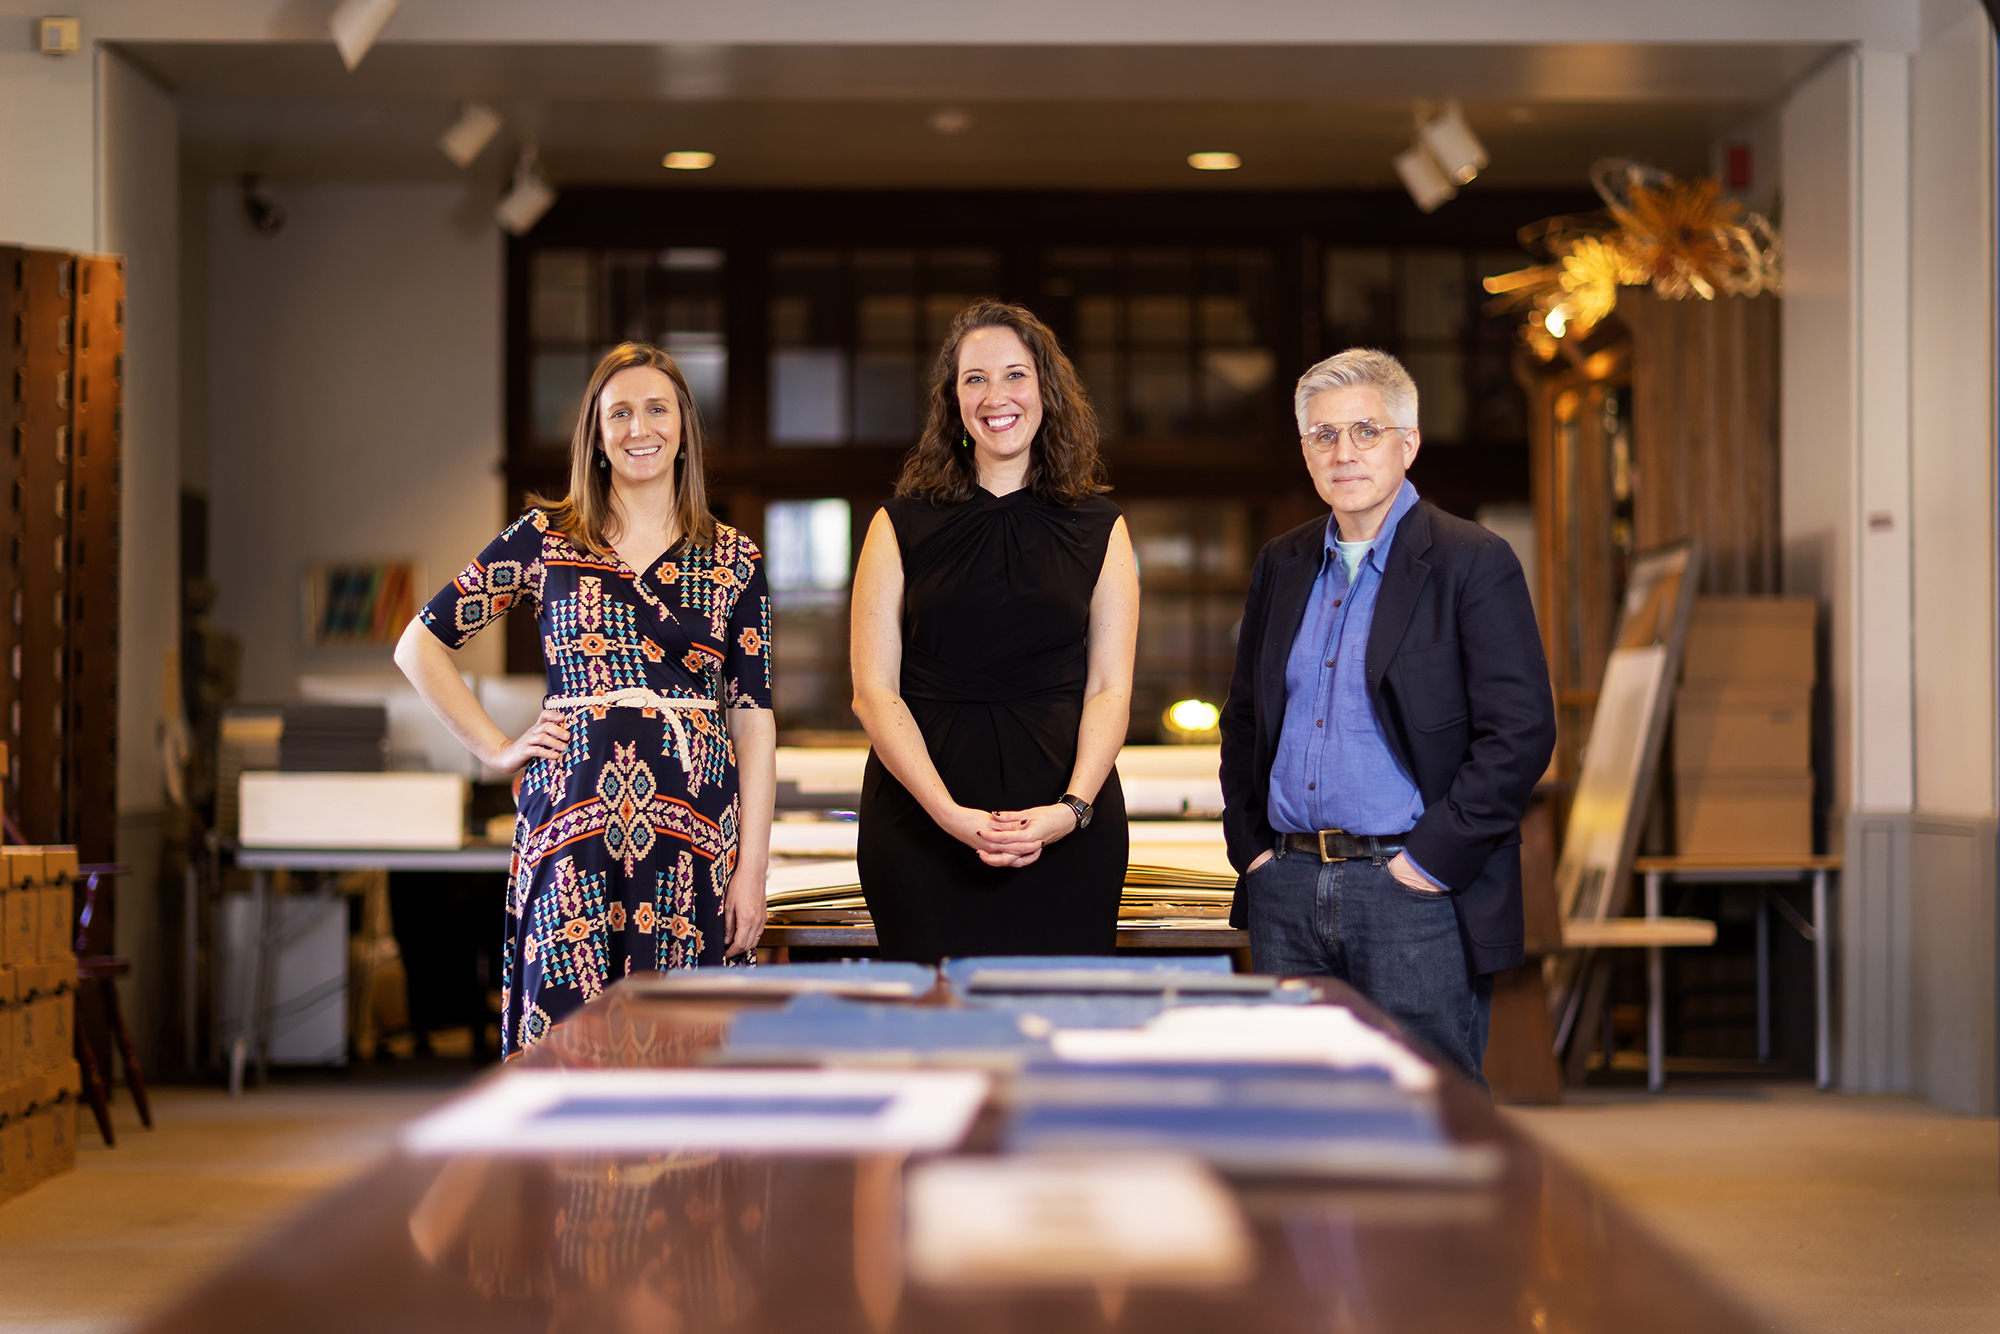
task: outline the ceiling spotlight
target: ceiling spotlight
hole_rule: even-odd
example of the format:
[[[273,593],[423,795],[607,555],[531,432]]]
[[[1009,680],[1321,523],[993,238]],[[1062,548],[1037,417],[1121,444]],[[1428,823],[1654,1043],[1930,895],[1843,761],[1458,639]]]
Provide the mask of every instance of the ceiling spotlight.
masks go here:
[[[400,0],[341,0],[328,19],[328,29],[347,71],[353,71],[367,54],[383,30],[400,8]]]
[[[678,150],[667,153],[662,160],[662,165],[668,169],[681,170],[703,170],[713,166],[716,158],[714,153],[702,151]]]
[[[1242,164],[1237,154],[1230,152],[1208,151],[1192,153],[1187,158],[1188,165],[1194,169],[1206,171],[1224,171],[1238,169]]]
[[[459,116],[438,141],[439,149],[460,169],[468,168],[478,157],[502,126],[504,120],[495,109],[483,103],[471,102],[464,105]]]
[[[523,152],[515,173],[512,187],[496,208],[495,216],[500,226],[510,234],[518,237],[532,229],[556,200],[556,190],[540,173],[535,146],[529,145]]]
[[[1469,183],[1490,162],[1487,153],[1466,122],[1460,104],[1454,100],[1446,103],[1443,112],[1419,128],[1420,141],[1446,177],[1459,187]]]
[[[1465,122],[1460,104],[1453,100],[1437,115],[1428,119],[1420,108],[1417,117],[1417,142],[1393,160],[1394,168],[1419,209],[1427,214],[1456,196],[1458,186],[1471,182],[1488,163],[1486,151]]]
[[[928,118],[928,125],[935,132],[942,135],[952,136],[964,133],[972,127],[973,119],[969,113],[958,109],[944,109],[936,112]]]
[[[1456,189],[1420,144],[1398,155],[1393,161],[1394,168],[1420,211],[1429,213],[1456,196]]]

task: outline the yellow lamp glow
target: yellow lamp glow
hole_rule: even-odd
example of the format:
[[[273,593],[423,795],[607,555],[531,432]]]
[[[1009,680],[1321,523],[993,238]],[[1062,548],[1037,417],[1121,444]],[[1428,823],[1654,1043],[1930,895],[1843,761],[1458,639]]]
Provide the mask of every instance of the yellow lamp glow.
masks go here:
[[[1189,154],[1187,161],[1189,165],[1197,170],[1212,171],[1234,170],[1240,168],[1241,162],[1238,155],[1232,152],[1206,151]]]
[[[663,166],[670,169],[681,170],[700,170],[714,166],[715,154],[703,151],[673,151],[666,154],[663,160]]]
[[[1557,305],[1547,313],[1544,323],[1549,334],[1557,339],[1564,336],[1569,315],[1567,305]]]
[[[1220,714],[1217,706],[1197,699],[1187,699],[1175,703],[1166,710],[1163,720],[1169,731],[1186,740],[1192,740],[1215,733],[1218,727]]]

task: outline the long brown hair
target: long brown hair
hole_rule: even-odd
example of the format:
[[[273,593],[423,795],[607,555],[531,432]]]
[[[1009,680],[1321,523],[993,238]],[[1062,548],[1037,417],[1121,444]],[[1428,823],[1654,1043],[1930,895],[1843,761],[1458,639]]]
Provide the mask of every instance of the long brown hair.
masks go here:
[[[715,539],[715,524],[708,508],[702,463],[703,435],[697,407],[683,372],[668,353],[650,344],[627,342],[615,347],[603,357],[590,378],[570,445],[570,482],[568,495],[558,500],[530,494],[526,504],[544,509],[561,535],[576,546],[600,556],[611,556],[612,548],[607,532],[615,508],[609,468],[597,466],[602,442],[598,403],[607,381],[622,370],[646,366],[663,372],[674,384],[681,424],[676,463],[676,516],[683,539],[693,547],[710,547]]]
[[[938,353],[927,394],[926,424],[920,440],[906,459],[896,487],[896,495],[923,495],[939,503],[958,503],[970,498],[979,481],[972,450],[961,446],[968,430],[959,413],[957,392],[958,358],[963,341],[976,329],[1005,327],[1018,335],[1034,360],[1043,412],[1042,423],[1032,443],[1026,488],[1043,503],[1068,505],[1111,488],[1104,482],[1097,417],[1077,372],[1050,328],[1024,306],[980,299],[959,312]]]

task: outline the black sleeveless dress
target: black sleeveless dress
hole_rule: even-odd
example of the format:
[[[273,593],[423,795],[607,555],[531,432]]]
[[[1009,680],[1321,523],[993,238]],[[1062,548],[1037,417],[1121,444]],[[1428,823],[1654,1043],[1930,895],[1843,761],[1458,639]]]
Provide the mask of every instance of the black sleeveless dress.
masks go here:
[[[961,505],[936,505],[921,497],[897,497],[885,505],[897,536],[905,575],[901,693],[954,800],[980,810],[1016,810],[1053,803],[1065,792],[1074,766],[1086,680],[1089,608],[1119,509],[1101,496],[1066,506],[1043,504],[1024,489],[999,498],[982,489]],[[941,829],[873,753],[863,781],[858,850],[860,876],[884,958],[919,961],[992,954],[1111,954],[1129,842],[1122,790],[1114,767],[1095,799],[1092,825],[1046,846],[1037,862],[1025,868],[993,868]]]

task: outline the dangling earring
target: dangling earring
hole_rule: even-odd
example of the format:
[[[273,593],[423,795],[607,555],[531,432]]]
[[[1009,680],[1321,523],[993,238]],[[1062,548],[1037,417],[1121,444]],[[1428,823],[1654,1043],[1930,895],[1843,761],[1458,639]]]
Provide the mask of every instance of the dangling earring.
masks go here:
[[[969,448],[971,445],[969,434],[969,430],[962,428],[961,448]]]
[[[608,455],[603,451],[599,451],[597,463],[600,468],[608,468]]]

